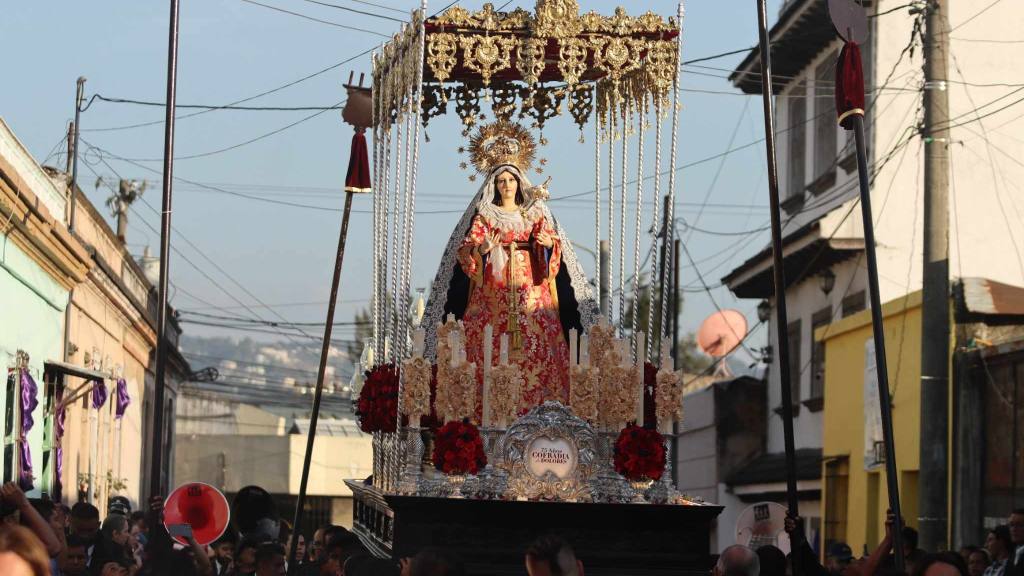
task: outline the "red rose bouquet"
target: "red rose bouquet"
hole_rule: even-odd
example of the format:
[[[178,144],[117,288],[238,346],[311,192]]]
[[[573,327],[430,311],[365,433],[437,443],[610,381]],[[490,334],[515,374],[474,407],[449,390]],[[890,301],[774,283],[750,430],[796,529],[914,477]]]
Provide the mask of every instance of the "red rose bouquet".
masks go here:
[[[659,480],[666,466],[666,452],[662,435],[656,430],[630,425],[621,431],[614,447],[614,465],[615,471],[630,481],[650,480]]]
[[[482,440],[477,427],[467,420],[448,422],[437,430],[435,437],[432,458],[435,467],[446,474],[454,475],[475,474],[486,465],[487,459],[484,449]]]
[[[368,433],[377,432],[395,432],[397,427],[397,411],[399,384],[399,370],[392,364],[382,364],[367,373],[366,380],[358,398],[356,414],[359,420],[361,430]]]

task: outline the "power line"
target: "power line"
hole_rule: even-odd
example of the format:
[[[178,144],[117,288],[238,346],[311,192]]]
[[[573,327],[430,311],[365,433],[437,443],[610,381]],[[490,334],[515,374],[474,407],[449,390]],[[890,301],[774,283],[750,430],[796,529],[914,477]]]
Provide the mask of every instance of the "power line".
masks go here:
[[[202,110],[196,112],[174,117],[178,120],[197,116],[218,110],[228,106],[233,106],[254,100],[280,91],[324,74],[362,57],[376,49],[376,47],[371,47],[357,54],[317,71],[297,79],[248,97],[225,104],[224,106]],[[118,131],[163,124],[163,120],[153,121],[119,126],[95,128],[87,128],[80,130],[84,132],[95,132]]]
[[[1015,253],[1022,277],[1024,277],[1024,261],[1007,212],[1000,194],[997,178],[997,164],[993,156],[987,128],[981,120],[988,116],[1024,100],[1023,98],[1011,104],[983,115],[976,115],[975,121],[978,121],[982,133],[982,137],[986,144],[986,150],[993,181],[993,191]],[[957,57],[950,50],[955,70],[965,80],[965,76],[960,67]],[[971,105],[975,105],[969,89],[965,86],[964,90]],[[999,174],[1002,178],[1004,190],[1006,186],[1006,181],[1001,169],[998,169]],[[980,109],[976,106],[975,111]],[[959,234],[959,227],[957,233]]]
[[[330,110],[338,109],[348,100],[343,100],[332,107],[322,108],[317,111],[298,120],[276,129],[233,145],[222,148],[201,153],[179,156],[175,156],[174,160],[184,160],[201,158],[210,156],[237,149],[283,132],[289,129],[319,116]],[[140,162],[162,162],[164,158],[121,158],[122,160]]]
[[[322,327],[326,324],[322,322],[269,321],[229,315],[220,315],[212,314],[191,310],[186,310],[178,309],[179,314],[196,316],[209,319],[232,321],[278,327],[305,326]],[[333,323],[333,326],[364,326],[371,325],[373,322],[365,321],[339,321]]]
[[[955,38],[951,37],[950,39],[955,41],[973,43],[983,43],[1006,44],[1020,44],[1024,43],[1024,39],[1012,39],[1008,40],[990,39],[962,38]]]
[[[348,0],[351,2],[375,7],[403,14],[407,14],[407,11],[390,6],[382,4],[366,1],[368,0]]]
[[[324,106],[296,106],[292,107],[276,106],[246,106],[224,105],[182,104],[175,104],[176,108],[185,109],[226,110],[257,111],[315,111],[338,110],[342,108],[342,105]],[[92,97],[104,102],[116,104],[129,104],[164,108],[166,106],[166,102],[149,101],[112,97],[107,97],[100,94],[96,94]]]
[[[287,335],[277,330],[263,328],[256,326],[238,326],[215,322],[207,322],[196,320],[191,320],[186,322],[191,324],[236,331],[254,333],[267,334],[291,338],[295,335]],[[331,343],[337,345],[342,346],[350,344],[360,344],[355,340],[343,340],[332,338]],[[323,338],[306,334],[300,334],[312,342],[319,343],[323,343]]]
[[[985,7],[962,22],[949,30],[950,33],[962,27],[980,16],[1001,2],[1003,0],[995,0],[989,4]]]
[[[240,1],[269,9],[319,23],[344,29],[349,30],[362,32],[390,39],[390,36],[376,31],[342,24],[313,17],[300,13],[261,3],[254,0],[240,0]]]
[[[330,3],[324,2],[317,0],[303,0],[303,1],[317,5],[338,9],[350,12],[379,18],[401,23],[407,23],[408,20],[392,17],[352,8]]]
[[[216,287],[231,299],[242,306],[257,318],[261,318],[254,310],[225,288],[178,249],[175,245],[171,243],[171,249],[175,253]],[[259,300],[207,256],[204,252],[200,250],[185,236],[179,233],[180,237],[196,251],[199,255],[208,261],[226,277],[240,287],[251,297],[259,303]],[[138,216],[140,221],[157,234],[160,232],[141,216],[134,206],[129,205],[129,209]],[[279,330],[272,333],[295,341],[293,335]],[[160,214],[142,197],[138,197],[153,213]],[[117,193],[110,183],[102,182],[113,193]],[[100,160],[117,175],[116,171],[100,157]],[[96,175],[95,171],[89,163],[85,162],[86,167]],[[304,336],[311,337],[299,328],[293,328]],[[268,308],[272,313],[277,314],[273,309]],[[172,227],[172,232],[177,230]]]

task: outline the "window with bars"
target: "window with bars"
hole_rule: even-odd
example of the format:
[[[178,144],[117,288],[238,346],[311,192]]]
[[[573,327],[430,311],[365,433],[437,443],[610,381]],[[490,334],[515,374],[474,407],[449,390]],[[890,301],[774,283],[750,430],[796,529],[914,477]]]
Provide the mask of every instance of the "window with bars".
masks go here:
[[[865,292],[862,290],[843,298],[842,303],[842,317],[844,318],[866,309],[866,297]]]
[[[41,489],[44,494],[48,494],[52,500],[59,501],[62,493],[61,480],[58,476],[58,452],[59,444],[56,437],[56,407],[63,398],[64,384],[64,375],[53,371],[46,371],[44,375],[45,396],[44,401],[44,431],[42,461],[42,476]]]
[[[791,383],[791,403],[795,406],[799,405],[801,394],[801,349],[801,326],[802,322],[798,319],[788,325],[787,334],[789,350],[788,349]]]
[[[824,342],[815,340],[814,335],[817,329],[823,326],[827,325],[831,322],[832,312],[831,305],[816,312],[812,315],[810,335],[812,344],[811,349],[811,372],[810,399],[820,399],[824,397],[825,359],[825,347]]]
[[[16,459],[17,449],[16,425],[18,389],[18,370],[10,369],[8,373],[5,390],[4,430],[3,441],[3,483],[15,481],[17,465]]]
[[[837,149],[837,132],[838,126],[835,112],[834,95],[834,77],[838,52],[832,52],[815,68],[814,105],[814,179],[811,192],[822,193],[834,184]]]
[[[787,99],[788,139],[788,167],[787,188],[785,196],[787,200],[797,197],[802,197],[805,186],[806,124],[806,86],[805,82],[800,82],[793,87]]]

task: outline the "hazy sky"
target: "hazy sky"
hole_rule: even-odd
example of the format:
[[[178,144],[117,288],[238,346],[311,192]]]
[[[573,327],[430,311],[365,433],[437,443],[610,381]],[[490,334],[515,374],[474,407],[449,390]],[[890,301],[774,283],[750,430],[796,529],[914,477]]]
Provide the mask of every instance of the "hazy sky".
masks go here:
[[[181,182],[175,184],[173,224],[179,233],[174,245],[218,284],[265,319],[323,322],[343,199],[342,187],[352,131],[333,110],[260,140],[220,153],[175,162],[175,176],[252,196],[318,206],[329,210],[289,207],[228,195]],[[63,166],[63,156],[55,154],[71,117],[76,77],[87,76],[86,94],[161,102],[165,92],[168,2],[148,0],[77,2],[21,2],[0,18],[0,47],[4,54],[4,89],[0,91],[0,114],[39,161]],[[182,0],[178,104],[226,104],[292,82],[381,44],[381,36],[316,22],[238,0]],[[163,119],[163,108],[96,102],[82,115],[83,140],[79,183],[101,209],[109,190],[93,187],[98,174],[116,183],[117,176],[151,180],[143,200],[159,209],[163,124],[130,129],[99,130]],[[744,55],[738,54],[701,64],[715,68],[685,67],[678,164],[683,165],[762,138],[761,100],[741,95],[724,77]],[[768,222],[763,146],[758,144],[680,172],[677,213],[691,221],[706,194],[711,194],[697,226],[710,231],[745,231],[763,227]],[[432,120],[423,149],[414,248],[413,287],[426,287],[433,277],[444,242],[476,187],[458,167],[459,126],[453,117]],[[754,0],[695,0],[687,3],[683,37],[685,60],[753,46],[757,39]],[[301,120],[313,112],[217,111],[177,121],[177,156],[208,153],[239,144]],[[570,117],[554,119],[546,130],[552,198],[594,190],[592,129],[582,146]],[[356,197],[345,263],[337,320],[348,320],[369,299],[371,197]],[[745,237],[682,233],[705,280],[711,285],[767,243],[767,231]],[[311,79],[246,103],[261,106],[330,106],[342,101],[349,71],[370,72],[368,54]],[[172,303],[182,310],[253,315],[175,253],[171,263]],[[297,0],[267,0],[263,3],[327,21],[390,34],[399,23]],[[594,241],[592,196],[550,204],[575,241],[590,249]],[[681,328],[691,332],[715,308],[684,256],[681,278],[687,290]],[[159,221],[156,211],[138,201],[128,234],[129,250],[139,255],[147,244],[156,252]],[[724,287],[711,291],[720,306],[739,308],[754,322],[755,301],[736,301]],[[627,4],[634,15],[640,5],[663,15],[675,15],[676,3],[662,0]],[[337,4],[401,19],[402,13],[345,0]],[[617,3],[583,0],[581,8],[610,14]],[[187,324],[190,334],[244,334]],[[90,149],[91,145],[152,168],[153,172]],[[375,0],[380,4],[408,10],[412,2]],[[593,258],[581,250],[579,259],[592,272]],[[508,7],[533,8],[530,0],[517,0]],[[335,337],[345,338],[352,330],[339,327]],[[777,14],[779,1],[768,2],[771,15]],[[462,3],[477,10],[483,2]],[[431,14],[448,2],[429,6]]]

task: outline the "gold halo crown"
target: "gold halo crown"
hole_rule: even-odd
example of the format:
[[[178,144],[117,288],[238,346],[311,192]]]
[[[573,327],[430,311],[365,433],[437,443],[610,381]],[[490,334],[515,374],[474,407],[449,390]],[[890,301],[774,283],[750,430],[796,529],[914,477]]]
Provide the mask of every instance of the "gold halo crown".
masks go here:
[[[537,145],[533,137],[528,130],[519,124],[504,120],[501,120],[481,126],[471,139],[468,148],[470,160],[480,174],[487,174],[496,167],[505,164],[512,164],[524,172],[528,171],[535,157]]]

